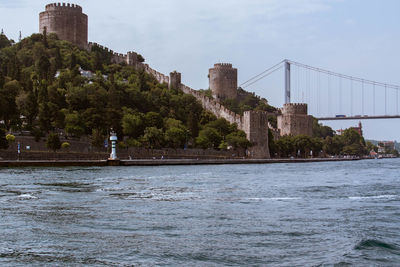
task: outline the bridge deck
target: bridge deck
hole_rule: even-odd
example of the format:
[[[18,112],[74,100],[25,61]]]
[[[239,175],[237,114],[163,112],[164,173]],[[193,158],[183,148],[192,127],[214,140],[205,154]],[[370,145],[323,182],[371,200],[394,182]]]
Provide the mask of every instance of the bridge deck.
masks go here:
[[[324,117],[318,118],[316,119],[320,121],[337,120],[357,120],[376,119],[399,119],[400,117],[400,115],[383,115],[381,116],[358,116],[340,117]]]

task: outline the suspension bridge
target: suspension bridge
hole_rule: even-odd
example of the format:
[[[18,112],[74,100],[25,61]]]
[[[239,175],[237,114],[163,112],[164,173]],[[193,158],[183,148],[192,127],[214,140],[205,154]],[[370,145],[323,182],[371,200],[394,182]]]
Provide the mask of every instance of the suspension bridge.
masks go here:
[[[399,96],[400,86],[392,84],[374,81],[343,74],[311,66],[286,59],[271,67],[241,84],[240,87],[246,88],[268,77],[278,71],[284,69],[284,103],[307,103],[309,108],[309,113],[319,120],[340,120],[389,119],[400,118],[399,107]]]

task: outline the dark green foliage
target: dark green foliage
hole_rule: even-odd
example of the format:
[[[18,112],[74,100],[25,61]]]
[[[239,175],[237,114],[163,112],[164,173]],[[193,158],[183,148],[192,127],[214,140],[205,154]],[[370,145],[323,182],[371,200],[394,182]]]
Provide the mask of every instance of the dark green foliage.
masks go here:
[[[319,124],[317,119],[314,118],[313,123],[312,129],[313,131],[313,137],[319,137],[324,139],[329,136],[332,137],[334,136],[334,131],[331,127],[322,125],[323,124]]]
[[[142,142],[145,143],[147,148],[152,148],[150,149],[157,148],[161,148],[164,142],[163,133],[162,129],[159,129],[155,127],[148,127],[144,130],[144,134],[142,138]]]
[[[247,140],[246,135],[243,131],[234,131],[226,136],[226,141],[228,145],[233,147],[236,148],[243,148],[245,149],[251,146],[251,145],[250,141]]]
[[[9,146],[8,142],[6,138],[6,133],[5,128],[4,130],[1,126],[0,128],[0,149],[7,149]]]
[[[200,147],[204,149],[211,148],[218,148],[222,140],[222,136],[220,134],[217,129],[207,127],[200,131],[199,135],[196,139],[196,144],[200,146]]]
[[[54,151],[59,150],[61,147],[61,142],[58,134],[54,133],[50,133],[47,138],[46,144],[47,148],[48,148]]]
[[[359,135],[358,132],[351,128],[345,130],[342,135],[334,135],[333,137],[329,135],[324,139],[321,137],[310,137],[302,135],[294,136],[284,136],[275,142],[275,146],[278,156],[285,157],[296,156],[300,157],[319,156],[323,151],[328,155],[336,156],[343,155],[361,156],[370,153],[365,143],[364,138]],[[273,155],[272,151],[271,155]]]
[[[11,42],[3,33],[2,31],[0,34],[0,49],[10,46],[11,46]]]
[[[232,111],[238,114],[242,115],[246,111],[252,110],[263,111],[267,111],[271,113],[278,111],[273,107],[269,105],[266,99],[258,97],[254,94],[246,91],[239,87],[238,92],[238,98],[236,99],[227,99],[223,101],[222,102],[223,105]]]
[[[0,120],[4,120],[5,126],[9,130],[12,125],[16,125],[19,118],[17,110],[16,99],[17,96],[21,90],[21,87],[18,81],[14,80],[4,84],[3,88],[0,88]]]

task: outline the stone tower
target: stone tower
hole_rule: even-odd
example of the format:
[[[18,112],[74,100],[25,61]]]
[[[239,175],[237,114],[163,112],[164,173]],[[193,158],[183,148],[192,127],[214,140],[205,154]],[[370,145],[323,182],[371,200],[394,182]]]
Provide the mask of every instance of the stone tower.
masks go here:
[[[169,89],[179,89],[181,85],[181,73],[180,73],[176,71],[170,73],[169,85]]]
[[[246,111],[243,115],[243,121],[242,130],[246,133],[247,139],[254,145],[248,149],[249,156],[253,158],[262,158],[260,159],[270,158],[268,134],[268,113],[263,111]]]
[[[285,104],[281,110],[282,114],[278,116],[277,120],[278,124],[278,128],[281,136],[288,135],[293,135],[293,136],[302,134],[303,135],[312,136],[312,132],[313,118],[312,116],[308,115],[308,110],[307,104],[303,104],[289,103],[290,104]]]
[[[47,33],[56,33],[59,39],[68,41],[74,44],[83,49],[87,47],[88,41],[88,18],[86,14],[82,13],[82,8],[79,6],[74,4],[56,3],[46,5],[46,10],[40,13],[39,20],[39,29],[40,33],[43,33],[46,27]]]
[[[232,64],[224,63],[214,64],[214,68],[209,69],[209,88],[211,89],[213,97],[218,100],[231,99],[237,99],[237,68],[232,68]]]

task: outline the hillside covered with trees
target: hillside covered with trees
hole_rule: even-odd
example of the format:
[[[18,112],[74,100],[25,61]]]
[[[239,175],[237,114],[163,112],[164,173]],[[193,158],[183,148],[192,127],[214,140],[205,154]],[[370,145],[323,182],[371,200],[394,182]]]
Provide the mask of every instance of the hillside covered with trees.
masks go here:
[[[192,96],[175,89],[169,90],[167,85],[158,83],[154,77],[141,70],[125,64],[111,64],[111,52],[95,46],[91,51],[81,50],[68,42],[60,40],[53,34],[35,34],[16,43],[0,33],[0,148],[7,148],[6,132],[28,132],[38,140],[44,137],[59,145],[56,137],[61,134],[69,138],[88,137],[93,146],[102,147],[111,130],[116,132],[123,147],[167,148],[182,148],[186,146],[206,149],[247,148],[251,145],[243,131],[238,130],[236,125],[231,125],[224,119],[218,119],[211,113],[203,109],[200,103]],[[369,152],[364,140],[355,130],[348,129],[340,137],[329,127],[320,125],[316,120],[313,126],[313,136],[284,136],[275,141],[271,131],[269,135],[271,156],[284,157],[296,156],[309,157],[312,151],[313,156],[326,155],[363,155]],[[237,100],[226,100],[223,104],[238,114],[242,114],[247,110],[263,110],[273,113],[269,119],[272,126],[276,127],[276,109],[269,105],[267,101],[239,88],[239,96]],[[205,89],[204,94],[211,93]],[[140,56],[139,61],[145,60]]]
[[[169,90],[167,84],[159,84],[151,75],[124,64],[111,64],[111,53],[96,46],[90,52],[79,49],[68,42],[59,40],[55,34],[35,34],[17,43],[0,34],[0,116],[1,126],[7,131],[28,131],[38,139],[53,133],[62,133],[70,137],[88,136],[94,146],[102,146],[112,128],[117,134],[120,140],[125,139],[124,146],[156,148],[166,147],[177,148],[186,145],[202,148],[225,148],[229,146],[236,148],[245,148],[250,145],[244,133],[223,119],[219,119],[202,108],[201,104],[191,95],[184,94],[178,90]],[[83,70],[91,72],[91,77],[83,76]]]

